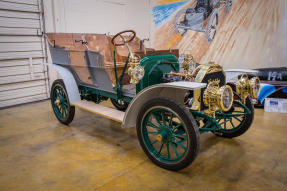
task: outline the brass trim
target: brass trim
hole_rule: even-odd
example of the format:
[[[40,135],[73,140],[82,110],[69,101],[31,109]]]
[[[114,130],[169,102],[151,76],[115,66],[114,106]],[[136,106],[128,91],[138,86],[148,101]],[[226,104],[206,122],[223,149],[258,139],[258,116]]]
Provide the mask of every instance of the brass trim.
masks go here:
[[[208,109],[209,113],[213,113],[217,110],[227,111],[232,107],[233,101],[233,93],[232,89],[229,85],[225,85],[221,87],[219,87],[219,80],[217,80],[209,83],[203,94],[203,102],[205,106],[208,106]],[[223,104],[223,98],[224,92],[227,88],[228,89],[231,95],[231,100],[230,105],[226,108]]]
[[[257,98],[259,96],[260,84],[260,79],[258,77],[254,77],[250,79],[250,84],[251,88],[250,90],[250,94],[252,98]],[[258,86],[258,91],[256,94],[255,89],[255,88],[258,84],[259,88]]]
[[[200,111],[201,102],[201,98],[200,93],[201,95],[201,89],[197,89],[193,91],[194,94],[193,99],[193,103],[191,108],[192,110],[196,110]]]
[[[225,108],[223,104],[223,94],[226,88],[230,90],[228,91],[230,91],[232,95],[231,96],[232,100],[231,103],[233,103],[234,99],[233,91],[231,87],[228,85],[224,85],[226,86],[223,86],[219,89],[218,94],[218,95],[222,96],[219,98],[218,96],[217,100],[218,98],[218,103],[220,103],[221,110],[225,111],[229,111],[233,104],[230,104],[228,108]]]
[[[202,66],[197,75],[196,74],[195,82],[197,82],[201,83],[204,77],[207,73],[208,70],[210,66],[206,65],[202,65]]]
[[[139,65],[141,64],[140,63],[141,57],[140,56],[136,54],[132,54],[129,59],[129,64],[130,66],[128,70],[128,75],[131,77],[130,82],[132,84],[137,84],[142,78],[141,79],[137,79],[135,75],[136,71],[136,70],[141,71],[142,75],[143,76],[144,76],[144,72],[145,72],[143,67]]]
[[[254,99],[258,97],[255,92],[255,88],[258,84],[260,90],[260,79],[258,77],[254,77],[249,80],[248,75],[246,74],[242,74],[241,78],[235,83],[236,87],[236,93],[239,94],[245,105],[245,101],[246,97],[250,95],[252,99],[253,97]],[[258,90],[257,95],[259,92]]]

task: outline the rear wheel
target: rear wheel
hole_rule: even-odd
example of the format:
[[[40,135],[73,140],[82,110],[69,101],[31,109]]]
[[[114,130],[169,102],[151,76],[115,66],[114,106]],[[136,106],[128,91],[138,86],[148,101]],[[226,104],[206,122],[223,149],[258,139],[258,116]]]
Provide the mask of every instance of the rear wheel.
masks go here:
[[[129,104],[129,103],[122,100],[118,100],[110,98],[111,102],[117,109],[121,111],[125,111],[127,108]]]
[[[60,80],[55,80],[52,85],[50,97],[51,99],[51,104],[55,115],[60,122],[66,125],[67,125],[72,122],[75,112],[75,107],[70,105],[69,99],[68,96],[63,80],[59,79]]]
[[[142,148],[152,162],[163,168],[176,171],[187,167],[195,158],[199,149],[199,134],[198,127],[195,120],[192,115],[184,106],[166,98],[155,98],[145,103],[143,108],[141,109],[137,118],[137,133],[140,144]]]

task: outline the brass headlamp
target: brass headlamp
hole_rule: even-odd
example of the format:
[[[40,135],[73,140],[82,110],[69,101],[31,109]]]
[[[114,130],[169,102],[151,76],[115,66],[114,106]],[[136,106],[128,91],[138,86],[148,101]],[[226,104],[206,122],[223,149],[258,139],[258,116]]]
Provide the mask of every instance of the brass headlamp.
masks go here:
[[[245,100],[245,98],[249,95],[252,97],[250,98],[254,98],[254,99],[258,97],[260,88],[260,81],[258,77],[254,77],[249,80],[248,76],[247,74],[243,74],[240,79],[236,82],[236,93],[239,94],[242,99]]]
[[[233,101],[233,93],[232,89],[229,85],[225,85],[221,87],[219,87],[219,81],[213,81],[209,83],[203,94],[203,101],[204,105],[209,107],[209,111],[214,113],[217,110],[227,111],[232,107]]]
[[[129,63],[130,67],[129,66],[128,73],[130,77],[131,75],[131,78],[130,83],[132,84],[136,84],[144,77],[144,73],[145,73],[144,69],[141,65],[140,67],[140,58],[141,60],[140,56],[136,55],[132,55],[129,59]]]

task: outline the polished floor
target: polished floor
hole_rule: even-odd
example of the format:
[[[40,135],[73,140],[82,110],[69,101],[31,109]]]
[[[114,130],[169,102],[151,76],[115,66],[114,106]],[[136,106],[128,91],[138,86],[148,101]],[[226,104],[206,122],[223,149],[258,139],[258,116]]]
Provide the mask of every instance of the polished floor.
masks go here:
[[[287,114],[265,113],[260,109],[256,110],[255,120],[250,130],[240,137],[233,139],[225,139],[217,137],[210,133],[201,135],[201,146],[199,155],[189,167],[179,172],[171,172],[158,167],[151,163],[140,148],[134,128],[130,129],[121,129],[119,123],[109,120],[88,112],[77,109],[74,121],[68,126],[64,126],[57,121],[52,112],[49,101],[36,103],[0,110],[0,191],[16,191],[20,190],[33,191],[40,191],[51,190],[66,191],[81,190],[85,191],[102,190],[153,190],[157,191],[166,190],[238,190],[242,191],[253,190],[287,190]]]

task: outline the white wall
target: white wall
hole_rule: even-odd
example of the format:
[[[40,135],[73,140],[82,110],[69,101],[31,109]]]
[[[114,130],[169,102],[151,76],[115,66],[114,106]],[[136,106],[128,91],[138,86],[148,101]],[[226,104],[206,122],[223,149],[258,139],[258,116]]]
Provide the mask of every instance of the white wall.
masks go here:
[[[132,29],[136,31],[138,37],[143,38],[149,37],[151,17],[149,0],[79,0],[44,0],[44,5],[46,24],[46,32],[75,32],[84,33],[107,33],[114,34],[123,30]]]
[[[43,0],[45,20],[46,32],[89,33],[100,33],[115,34],[118,32],[129,29],[136,31],[138,37],[143,38],[150,38],[151,15],[150,0]],[[50,82],[53,82],[57,77],[56,72],[51,69],[49,71]],[[151,43],[146,41],[145,46],[150,47]],[[51,59],[49,59],[50,63]]]

